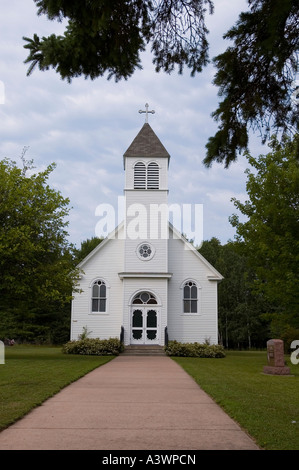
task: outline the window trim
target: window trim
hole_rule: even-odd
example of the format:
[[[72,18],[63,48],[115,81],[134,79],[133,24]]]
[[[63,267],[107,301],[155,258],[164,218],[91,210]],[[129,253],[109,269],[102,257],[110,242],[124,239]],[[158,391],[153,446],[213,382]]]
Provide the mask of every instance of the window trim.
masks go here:
[[[96,277],[98,278],[93,279],[89,286],[90,290],[89,297],[89,304],[90,302],[89,309],[89,315],[105,315],[109,314],[109,291],[110,287],[105,279],[101,277]],[[93,288],[94,284],[99,281],[100,281],[104,283],[106,287],[106,294],[105,301],[106,299],[105,307],[105,311],[94,311],[92,310],[94,297],[93,296]]]
[[[155,255],[155,250],[154,246],[150,243],[146,241],[144,241],[138,245],[136,249],[136,254],[138,258],[142,261],[150,261]],[[140,250],[143,245],[148,245],[149,249],[150,247],[151,252],[150,256],[146,257],[144,257],[140,254]]]
[[[188,278],[183,281],[180,287],[181,291],[182,291],[181,296],[181,306],[182,304],[181,311],[181,315],[186,316],[198,316],[202,314],[201,307],[201,297],[202,299],[201,292],[201,285],[194,279]],[[184,310],[184,306],[185,300],[189,300],[189,299],[185,299],[184,294],[184,289],[187,283],[188,283],[191,282],[196,285],[197,291],[197,299],[193,299],[197,301],[197,311],[195,312],[185,312]],[[190,302],[192,298],[190,296],[190,300]]]
[[[154,308],[159,305],[158,302],[156,295],[155,295],[149,291],[145,290],[143,290],[134,295],[131,301],[131,306],[135,308],[142,307],[149,307],[153,306],[153,308]],[[145,294],[149,296],[149,297],[147,301],[144,301],[141,296]],[[138,302],[134,303],[139,297],[140,303]],[[153,302],[150,301],[153,300]]]
[[[148,163],[146,167],[146,188],[149,190],[158,190],[160,187],[160,169],[158,163],[154,161],[148,162]]]
[[[136,290],[130,297],[129,299],[128,306],[130,308],[135,306],[133,305],[137,305],[138,307],[138,304],[133,304],[133,300],[139,295],[143,293],[148,293],[154,297],[156,297],[155,298],[157,302],[156,306],[161,307],[162,307],[162,302],[159,296],[154,290],[150,289],[145,285],[143,286],[145,287]]]
[[[147,186],[147,167],[145,163],[141,161],[135,162],[135,163],[133,167],[134,171],[133,175],[134,179],[133,183],[134,185],[134,189],[146,190]]]
[[[139,160],[133,164],[133,186],[135,190],[160,190],[160,167],[158,163],[154,160],[146,162]],[[144,170],[144,174],[141,173],[141,168],[143,172]],[[158,187],[151,187],[156,186]]]

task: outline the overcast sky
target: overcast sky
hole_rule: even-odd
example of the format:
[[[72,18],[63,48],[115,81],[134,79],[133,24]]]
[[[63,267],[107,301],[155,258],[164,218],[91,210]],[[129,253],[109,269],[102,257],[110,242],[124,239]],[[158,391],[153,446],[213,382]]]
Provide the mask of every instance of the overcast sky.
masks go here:
[[[171,75],[155,72],[149,52],[142,55],[143,70],[135,72],[131,79],[117,83],[104,77],[93,81],[76,78],[69,84],[53,71],[42,72],[36,69],[30,77],[26,76],[28,66],[24,62],[28,53],[23,47],[23,36],[32,37],[35,32],[40,36],[47,36],[52,33],[63,33],[62,25],[37,16],[37,9],[33,0],[2,0],[0,24],[0,83],[5,92],[0,97],[0,159],[7,157],[20,163],[20,156],[24,147],[29,147],[26,155],[27,159],[33,159],[37,171],[44,169],[53,161],[58,165],[50,177],[50,185],[70,199],[71,210],[68,229],[70,241],[79,246],[82,241],[95,235],[95,228],[100,218],[94,214],[98,205],[105,203],[117,207],[118,196],[123,196],[124,178],[123,155],[144,123],[144,115],[137,113],[147,102],[155,114],[149,116],[149,123],[171,156],[169,171],[169,202],[181,204],[203,204],[203,237],[206,241],[215,235],[223,244],[234,237],[235,231],[231,226],[228,219],[235,211],[231,198],[246,200],[246,176],[244,172],[248,165],[245,157],[239,157],[238,162],[225,169],[221,164],[215,164],[208,170],[202,163],[208,138],[215,134],[216,124],[210,116],[218,104],[217,88],[211,84],[215,71],[211,65],[204,72],[192,78],[187,68],[181,76],[175,72]],[[228,44],[221,37],[236,21],[240,12],[247,9],[247,2],[243,0],[215,0],[215,13],[207,19],[209,29],[210,59],[225,50]],[[263,149],[256,140],[251,145],[252,154],[266,153],[268,149]]]

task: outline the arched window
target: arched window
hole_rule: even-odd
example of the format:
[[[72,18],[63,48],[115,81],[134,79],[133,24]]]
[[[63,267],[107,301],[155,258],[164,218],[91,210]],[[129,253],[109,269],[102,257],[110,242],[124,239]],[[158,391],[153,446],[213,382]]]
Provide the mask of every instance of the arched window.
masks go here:
[[[106,312],[107,302],[107,288],[105,282],[102,280],[97,280],[93,283],[92,288],[92,312],[95,313],[102,313]]]
[[[159,167],[157,163],[155,162],[151,162],[148,164],[147,171],[147,189],[159,189]]]
[[[134,166],[134,189],[159,189],[159,165],[155,162],[151,162],[146,166],[144,162],[137,162]]]
[[[193,281],[188,281],[184,284],[183,291],[183,312],[186,313],[198,313],[198,288],[195,282]]]
[[[157,300],[156,300],[155,296],[148,292],[141,292],[141,293],[136,295],[133,300],[132,304],[134,305],[138,304],[143,305],[141,304],[146,305],[157,304]]]
[[[134,189],[146,189],[146,167],[144,163],[142,162],[137,162],[134,167]]]

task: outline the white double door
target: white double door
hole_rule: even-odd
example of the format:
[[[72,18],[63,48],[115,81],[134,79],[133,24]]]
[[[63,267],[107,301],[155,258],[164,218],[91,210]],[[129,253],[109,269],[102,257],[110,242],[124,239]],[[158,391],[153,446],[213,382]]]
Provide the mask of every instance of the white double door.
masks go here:
[[[131,316],[131,344],[159,344],[160,337],[159,324],[159,318],[160,314],[159,310],[155,305],[149,306],[139,306],[135,305],[137,306],[132,307]]]

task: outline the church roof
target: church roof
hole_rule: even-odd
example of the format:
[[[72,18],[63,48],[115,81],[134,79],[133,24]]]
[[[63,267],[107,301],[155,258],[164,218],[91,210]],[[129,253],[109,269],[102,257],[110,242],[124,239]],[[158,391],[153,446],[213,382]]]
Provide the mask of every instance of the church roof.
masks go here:
[[[185,249],[189,249],[200,261],[207,269],[206,276],[209,281],[220,281],[225,278],[204,258],[192,244],[188,242],[184,236],[168,221],[170,231],[174,235],[170,235],[170,238],[181,240],[181,242],[185,245]],[[82,268],[89,260],[93,258],[95,254],[102,250],[109,242],[114,240],[118,241],[124,239],[124,234],[120,232],[124,231],[125,223],[121,222],[116,228],[81,261],[77,266],[78,268]],[[147,272],[122,272],[118,273],[119,277],[122,279],[126,277],[143,278],[153,277],[160,278],[171,278],[172,273],[166,272],[161,273],[157,272]]]
[[[124,157],[151,157],[155,158],[164,157],[170,158],[169,154],[161,142],[148,123],[145,123],[129,147],[124,154]]]

